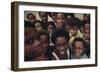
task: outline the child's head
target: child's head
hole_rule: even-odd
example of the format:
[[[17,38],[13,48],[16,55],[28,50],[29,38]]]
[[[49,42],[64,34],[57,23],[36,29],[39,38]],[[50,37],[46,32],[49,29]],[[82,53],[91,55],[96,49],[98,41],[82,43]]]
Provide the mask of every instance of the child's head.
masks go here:
[[[84,14],[83,17],[83,22],[90,22],[90,14]]]
[[[56,19],[57,27],[59,28],[63,28],[65,24],[65,14],[63,13],[57,13],[56,15]]]
[[[36,29],[38,32],[43,31],[42,22],[38,20],[37,20],[34,25],[35,25]]]
[[[39,32],[38,37],[42,44],[44,53],[45,53],[48,48],[49,44],[49,36],[48,32],[44,31],[40,31],[42,32]]]
[[[83,27],[83,31],[84,37],[85,42],[90,43],[90,24],[89,23],[85,23]]]
[[[83,39],[81,38],[75,38],[72,45],[74,53],[74,55],[76,58],[80,58],[80,56],[84,53],[85,47],[85,43]]]
[[[56,31],[52,34],[52,40],[55,45],[56,50],[61,54],[65,54],[68,47],[69,35],[69,34],[64,31],[58,30]]]
[[[53,23],[55,22],[49,21],[48,24],[48,30],[49,34],[52,34],[56,28],[55,24]]]
[[[39,39],[37,38],[37,34],[38,34],[36,29],[32,27],[26,27],[25,30],[25,37],[24,41],[25,53],[25,61],[27,57],[29,60],[30,58],[34,59],[35,56],[43,52],[41,43]]]
[[[41,20],[43,23],[47,23],[48,19],[48,13],[46,12],[39,12],[39,16]]]
[[[70,20],[74,18],[74,16],[75,18],[74,13],[67,13],[65,14],[68,21],[69,20]]]
[[[58,14],[54,12],[50,12],[48,13],[50,17],[51,17],[54,22],[56,22],[56,14]]]
[[[28,13],[27,16],[28,21],[32,23],[34,23],[36,20],[36,16],[34,14],[30,13]]]
[[[68,31],[72,36],[76,36],[76,35],[78,32],[78,27],[76,21],[74,19],[72,20],[68,23]]]

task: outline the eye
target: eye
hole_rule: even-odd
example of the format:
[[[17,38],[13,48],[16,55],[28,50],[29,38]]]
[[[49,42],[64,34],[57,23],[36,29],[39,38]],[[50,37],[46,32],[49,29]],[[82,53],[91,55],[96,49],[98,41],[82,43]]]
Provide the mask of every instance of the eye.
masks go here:
[[[34,40],[32,39],[34,38],[30,37],[25,39],[25,44],[30,45],[32,44]]]

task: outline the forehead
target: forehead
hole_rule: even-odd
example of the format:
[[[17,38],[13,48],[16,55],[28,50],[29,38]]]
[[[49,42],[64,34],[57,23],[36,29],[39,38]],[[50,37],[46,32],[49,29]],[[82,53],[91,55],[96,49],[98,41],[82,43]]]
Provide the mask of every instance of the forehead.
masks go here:
[[[67,39],[63,36],[59,37],[56,38],[57,42],[65,42]]]
[[[81,45],[79,44],[83,45],[83,42],[81,41],[75,41],[74,44],[77,45]]]
[[[63,13],[59,13],[58,12],[57,17],[64,17],[64,14]]]
[[[45,12],[40,12],[40,15],[47,15],[47,13]]]

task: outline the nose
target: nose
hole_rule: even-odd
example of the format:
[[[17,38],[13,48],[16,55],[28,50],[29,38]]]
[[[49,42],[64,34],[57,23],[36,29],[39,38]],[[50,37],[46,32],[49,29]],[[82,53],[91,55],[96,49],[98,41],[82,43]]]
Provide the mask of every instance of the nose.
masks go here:
[[[34,46],[39,46],[41,44],[40,41],[36,40],[34,42]]]

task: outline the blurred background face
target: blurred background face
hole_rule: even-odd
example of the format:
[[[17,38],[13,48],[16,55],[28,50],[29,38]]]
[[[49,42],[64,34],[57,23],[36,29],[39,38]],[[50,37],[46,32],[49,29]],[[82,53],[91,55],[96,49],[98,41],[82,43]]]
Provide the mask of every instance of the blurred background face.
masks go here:
[[[53,33],[54,29],[53,25],[48,25],[48,31],[51,35]]]
[[[40,18],[42,21],[42,22],[46,23],[48,20],[48,16],[46,12],[41,12],[40,14]]]
[[[83,32],[84,36],[84,39],[90,40],[90,24],[85,24],[84,27],[84,34]]]
[[[66,41],[65,37],[57,37],[56,39],[56,43],[55,44],[56,48],[60,53],[61,55],[66,53],[68,44],[67,43],[67,39]]]
[[[36,21],[36,19],[33,15],[29,15],[28,18],[28,20],[32,23]]]
[[[75,26],[76,27],[69,26],[68,28],[70,29],[68,30],[71,35],[74,36],[77,34],[78,30],[79,29]]]
[[[49,44],[48,37],[45,35],[41,35],[40,38],[40,40],[42,44],[44,53],[45,53],[48,48]]]
[[[84,20],[88,21],[90,19],[90,15],[88,14],[87,14],[83,17],[83,21]]]
[[[57,26],[62,28],[64,26],[65,22],[65,17],[63,13],[58,13],[56,18]]]
[[[39,32],[43,30],[42,25],[41,27],[42,24],[38,22],[36,23],[35,24],[36,30]]]
[[[74,53],[77,58],[81,58],[79,57],[83,54],[84,50],[84,47],[83,42],[77,41],[75,41],[74,44]]]
[[[50,13],[51,15],[51,17],[54,22],[56,22],[56,13],[52,12]]]

